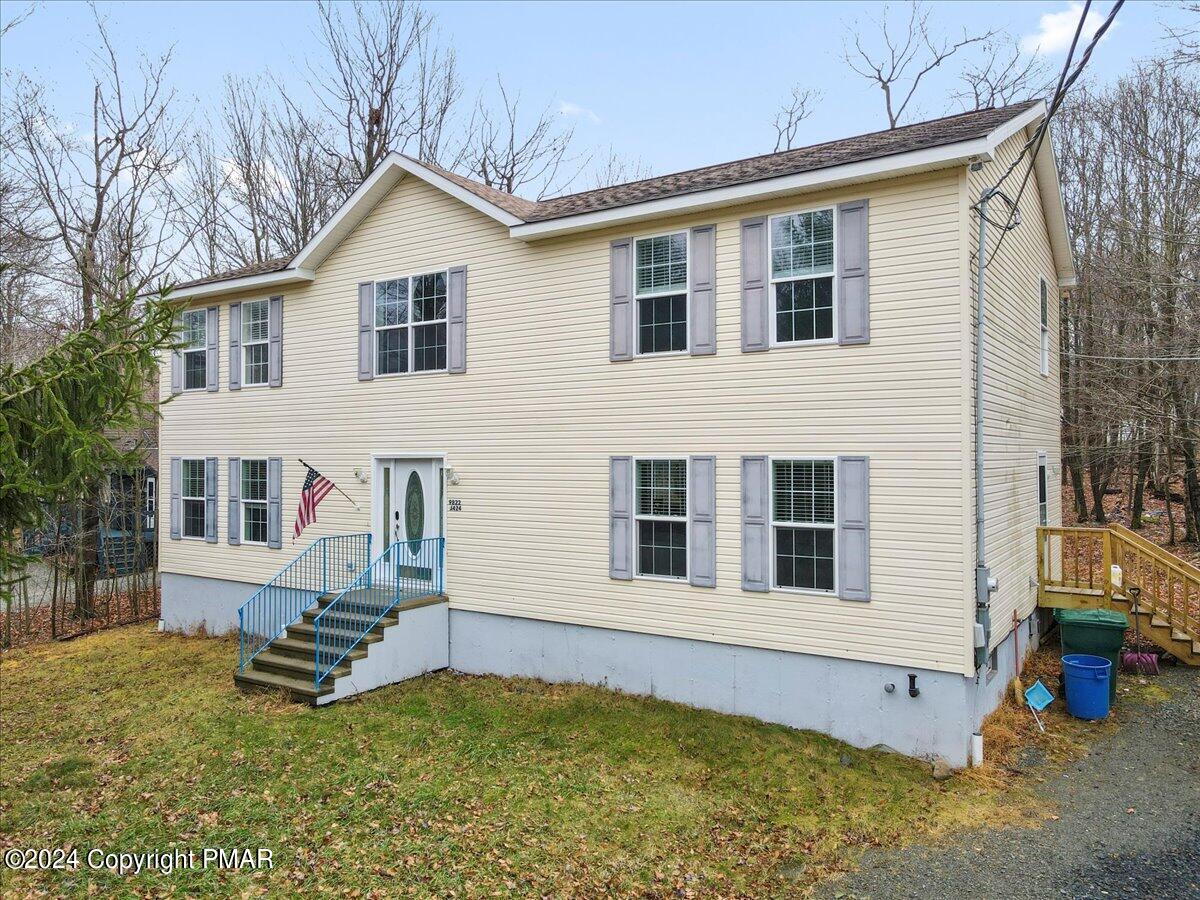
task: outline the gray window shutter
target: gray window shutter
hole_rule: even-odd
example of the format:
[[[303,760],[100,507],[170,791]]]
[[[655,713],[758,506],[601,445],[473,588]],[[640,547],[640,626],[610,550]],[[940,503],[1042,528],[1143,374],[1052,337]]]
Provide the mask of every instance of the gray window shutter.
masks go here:
[[[282,459],[278,457],[270,457],[268,461],[267,519],[268,547],[276,549],[282,547],[281,538]]]
[[[610,250],[610,360],[626,360],[633,358],[634,316],[632,294],[633,276],[633,240],[627,238],[612,242]]]
[[[206,350],[206,365],[207,391],[214,392],[219,391],[218,370],[219,307],[207,307],[206,326],[207,345]]]
[[[690,259],[691,303],[689,328],[690,334],[690,353],[695,356],[716,354],[715,320],[715,225],[692,228],[691,234],[691,255]]]
[[[268,386],[273,387],[278,387],[282,385],[282,316],[283,296],[275,296],[268,299]]]
[[[171,394],[174,395],[181,393],[183,389],[183,363],[182,352],[179,350],[171,350]],[[181,317],[176,318],[175,338],[178,342],[182,335],[182,321]]]
[[[229,545],[239,545],[241,532],[240,517],[240,495],[241,479],[240,458],[229,458],[228,463],[229,480],[228,485],[228,515],[227,519],[228,541]]]
[[[769,347],[770,342],[769,319],[769,272],[767,255],[768,239],[768,219],[764,216],[741,221],[742,337],[742,352],[766,351]]]
[[[171,457],[169,462],[170,470],[170,540],[181,540],[181,524],[182,520],[181,501],[181,480],[182,476],[181,457]]]
[[[218,477],[218,461],[216,457],[206,457],[205,462],[205,541],[214,544],[217,540],[217,499]]]
[[[465,266],[451,267],[448,273],[448,304],[447,349],[448,369],[449,373],[464,373],[466,369],[466,327],[467,305],[467,270]]]
[[[715,456],[690,456],[689,461],[688,494],[689,516],[688,554],[689,558],[689,584],[702,587],[715,587],[716,550],[715,545]]]
[[[748,591],[765,592],[769,590],[770,584],[769,494],[769,462],[767,456],[746,456],[741,459],[742,521],[742,589]]]
[[[242,366],[241,328],[241,303],[232,303],[229,308],[229,390],[240,390],[241,386]]]
[[[610,457],[610,578],[628,580],[633,576],[632,558],[633,536],[632,532],[633,480],[633,461],[631,456]]]
[[[838,205],[838,258],[837,262],[838,280],[838,332],[840,344],[869,344],[868,200],[864,199]]]
[[[359,368],[358,377],[360,381],[372,380],[374,368],[373,351],[374,289],[374,282],[362,282],[358,286],[359,320]]]
[[[862,601],[870,600],[869,555],[869,458],[864,456],[840,456],[838,460],[838,480],[837,491],[838,527],[837,544],[839,595],[842,599]]]

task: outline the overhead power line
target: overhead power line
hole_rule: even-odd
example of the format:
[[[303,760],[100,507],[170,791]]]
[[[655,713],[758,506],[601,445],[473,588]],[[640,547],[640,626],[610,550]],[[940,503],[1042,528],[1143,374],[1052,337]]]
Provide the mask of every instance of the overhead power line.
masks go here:
[[[1075,49],[1090,10],[1091,0],[1087,0],[1081,13],[1067,58],[1059,77],[1059,81],[1046,114],[1035,133],[1026,143],[1018,156],[990,191],[996,193],[1029,152],[1029,161],[1015,199],[1011,202],[1009,218],[990,257],[995,258],[1012,226],[1013,217],[1030,179],[1040,147],[1048,133],[1051,120],[1060,108],[1068,92],[1085,69],[1095,48],[1114,21],[1125,0],[1116,0],[1107,17],[1093,35],[1074,70],[1068,77]]]

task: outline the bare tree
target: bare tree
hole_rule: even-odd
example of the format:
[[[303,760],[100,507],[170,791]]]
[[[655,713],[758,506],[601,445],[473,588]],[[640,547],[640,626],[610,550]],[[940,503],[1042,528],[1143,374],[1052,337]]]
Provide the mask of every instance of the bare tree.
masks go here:
[[[930,29],[928,9],[913,0],[907,21],[899,31],[891,24],[888,7],[883,7],[878,24],[880,47],[864,46],[862,31],[856,22],[851,24],[852,40],[843,45],[843,58],[853,71],[878,86],[883,94],[886,113],[890,130],[899,127],[924,78],[964,48],[990,40],[998,33],[994,30],[972,35],[964,30],[960,38],[952,39],[937,35]]]
[[[55,116],[42,86],[21,75],[9,93],[3,137],[6,169],[36,195],[40,214],[54,232],[60,253],[64,253],[79,301],[80,322],[90,324],[103,298],[134,290],[139,293],[166,275],[186,238],[185,199],[177,189],[174,176],[180,166],[180,135],[168,112],[174,95],[166,86],[164,74],[170,60],[169,52],[155,60],[143,59],[137,77],[130,77],[120,64],[102,19],[96,18],[100,47],[96,60],[90,121],[82,129]]]
[[[797,86],[792,87],[790,97],[780,108],[773,121],[773,126],[776,133],[775,152],[793,149],[800,125],[812,115],[815,107],[823,97],[822,91]]]
[[[1182,26],[1169,27],[1166,29],[1169,37],[1176,43],[1172,53],[1172,60],[1177,64],[1188,65],[1200,63],[1200,3],[1185,3],[1179,9],[1194,17],[1194,21]]]
[[[589,189],[598,189],[640,180],[650,177],[651,171],[648,165],[639,158],[630,158],[620,155],[610,146],[605,157],[593,169],[590,181]]]
[[[322,150],[344,163],[340,176],[343,193],[347,194],[375,170],[389,152],[412,146],[421,159],[433,160],[440,152],[446,120],[461,90],[453,51],[440,49],[433,37],[433,18],[419,4],[398,0],[364,4],[356,0],[350,4],[318,0],[322,38],[329,56],[326,64],[314,71],[313,85],[323,112],[334,125],[337,141],[322,139]]]
[[[6,22],[0,24],[0,37],[4,36],[11,30],[25,21],[33,14],[36,8],[36,3],[31,3],[28,7],[16,14]]]
[[[492,102],[481,92],[469,123],[465,140],[456,160],[457,167],[486,185],[508,193],[514,193],[523,188],[532,188],[536,200],[565,189],[585,169],[589,161],[570,155],[574,132],[573,127],[563,127],[549,106],[533,117],[523,115],[520,94],[510,95],[501,79],[496,77],[497,93]]]
[[[993,38],[983,43],[981,57],[966,64],[958,78],[965,86],[953,95],[965,110],[977,110],[1001,106],[1042,95],[1052,86],[1052,74],[1042,58],[1034,54],[1023,54],[1016,42],[1008,38]]]

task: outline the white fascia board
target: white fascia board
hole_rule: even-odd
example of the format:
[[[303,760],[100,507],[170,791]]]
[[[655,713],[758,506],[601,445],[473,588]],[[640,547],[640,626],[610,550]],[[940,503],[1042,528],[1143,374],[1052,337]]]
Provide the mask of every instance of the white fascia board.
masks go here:
[[[279,271],[224,280],[172,290],[169,296],[171,300],[191,300],[238,292],[245,293],[285,285],[312,282],[316,273],[305,269],[289,268]]]
[[[1003,124],[982,138],[801,173],[709,190],[680,195],[589,213],[510,227],[510,235],[517,239],[529,241],[648,219],[680,214],[802,192],[835,187],[849,183],[888,178],[951,167],[979,159],[990,160],[999,144],[1045,114],[1044,105],[1038,104]]]
[[[397,152],[391,152],[371,175],[354,191],[333,216],[297,255],[293,262],[296,267],[316,269],[354,228],[377,206],[406,174],[413,175],[508,227],[521,224],[522,220],[449,180],[418,162]]]

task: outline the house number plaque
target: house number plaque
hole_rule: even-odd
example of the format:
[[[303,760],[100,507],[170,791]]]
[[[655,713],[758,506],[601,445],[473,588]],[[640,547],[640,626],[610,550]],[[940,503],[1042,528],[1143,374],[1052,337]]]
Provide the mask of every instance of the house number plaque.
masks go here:
[[[457,512],[461,511],[462,507],[462,501],[459,499],[449,499],[449,511],[453,512]]]

